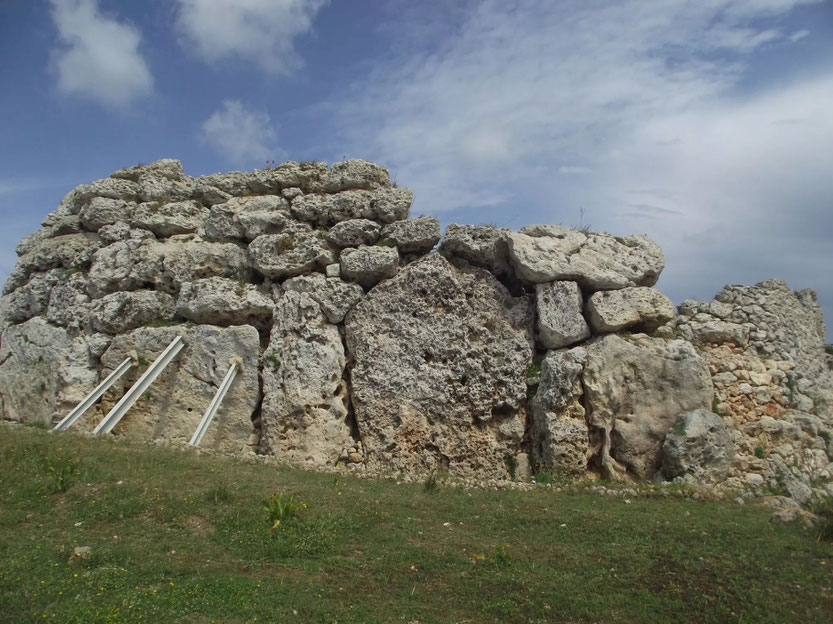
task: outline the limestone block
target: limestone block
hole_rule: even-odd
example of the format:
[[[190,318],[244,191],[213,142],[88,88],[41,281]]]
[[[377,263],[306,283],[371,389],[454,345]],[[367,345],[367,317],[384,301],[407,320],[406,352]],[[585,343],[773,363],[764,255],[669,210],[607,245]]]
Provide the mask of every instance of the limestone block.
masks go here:
[[[335,254],[323,236],[319,232],[313,231],[307,224],[291,223],[282,234],[265,234],[254,239],[247,249],[252,266],[265,276],[271,278],[281,278],[294,276],[314,271],[320,271],[336,260]]]
[[[735,456],[735,445],[729,430],[721,417],[705,409],[698,409],[678,415],[666,436],[662,449],[662,472],[668,479],[692,474],[699,482],[719,482],[727,477]]]
[[[602,467],[609,477],[616,478],[627,470],[638,478],[649,478],[660,466],[662,445],[669,430],[679,414],[701,408],[709,409],[713,396],[713,386],[707,365],[691,344],[680,340],[668,341],[637,334],[627,340],[611,333],[587,345],[588,360],[582,377],[589,409],[588,424],[601,430],[603,441],[600,458]]]
[[[633,287],[612,291],[602,291],[594,293],[589,299],[586,308],[590,325],[594,333],[604,333],[613,332],[632,327],[643,329],[654,329],[670,321],[674,316],[674,307],[670,299],[656,289],[644,287]]]
[[[140,203],[136,208],[130,221],[132,226],[150,231],[159,236],[165,237],[196,232],[208,217],[209,211],[197,200],[186,200],[174,202],[162,203],[157,201]]]
[[[94,197],[81,208],[78,216],[83,227],[90,231],[95,232],[104,226],[113,224],[119,221],[130,221],[136,208],[136,203],[122,199],[117,199],[101,197]]]
[[[541,364],[541,377],[536,394],[531,403],[533,420],[533,456],[540,471],[573,476],[583,475],[586,471],[589,452],[589,432],[581,399],[583,394],[581,375],[588,355],[584,348],[578,347],[570,350],[548,352]]]
[[[368,219],[352,219],[338,223],[331,228],[327,235],[327,239],[333,244],[343,248],[350,247],[357,247],[361,245],[373,245],[379,240],[381,228],[377,223]]]
[[[568,281],[558,281],[536,285],[536,300],[538,324],[538,340],[545,349],[555,349],[579,342],[589,337],[590,331],[582,313],[583,302],[582,295],[577,283]]]
[[[347,418],[347,390],[343,377],[346,360],[338,328],[328,322],[319,305],[306,293],[289,290],[277,302],[269,346],[264,354],[263,375],[264,398],[261,414],[261,451],[286,459],[313,465],[333,465],[343,449],[353,445]]]
[[[210,213],[205,223],[205,237],[216,240],[246,239],[251,241],[261,235],[280,233],[285,228],[289,214],[289,203],[282,197],[275,195],[234,197],[226,202],[212,206]]]
[[[461,258],[471,263],[488,269],[497,274],[511,274],[511,268],[509,264],[507,243],[504,234],[509,231],[491,226],[484,226],[449,224],[439,249]]]
[[[337,324],[342,322],[347,312],[364,297],[364,292],[361,286],[357,284],[344,282],[340,279],[329,278],[319,273],[295,277],[284,282],[282,286],[285,291],[303,292],[307,294],[318,303],[322,311],[326,316],[329,323]]]
[[[385,226],[382,230],[381,237],[394,242],[401,253],[426,253],[432,249],[441,238],[441,230],[439,221],[435,217],[423,216],[416,219],[409,219],[396,221]]]
[[[90,315],[93,330],[110,334],[119,334],[156,321],[165,321],[173,318],[175,309],[175,299],[167,293],[150,290],[138,290],[130,292],[115,292],[94,301],[91,307]]]
[[[421,473],[445,466],[455,473],[507,477],[505,458],[517,456],[524,429],[526,393],[525,372],[532,359],[532,312],[527,298],[514,298],[490,273],[477,268],[456,269],[439,254],[430,254],[408,265],[395,277],[378,285],[346,315],[345,325],[348,353],[354,364],[351,374],[352,401],[368,464]]]
[[[388,170],[374,163],[359,159],[351,159],[346,161],[333,163],[323,182],[323,188],[326,192],[333,193],[345,190],[356,189],[363,189],[370,190],[389,185],[390,181]]]
[[[221,325],[248,325],[263,326],[272,318],[273,302],[254,285],[239,281],[216,277],[211,277],[183,283],[176,304],[176,314],[199,323]]]
[[[379,246],[363,247],[357,249],[345,249],[340,255],[340,270],[343,277],[354,281],[367,288],[372,287],[381,280],[393,277],[396,273],[399,260],[399,256],[396,248]]]

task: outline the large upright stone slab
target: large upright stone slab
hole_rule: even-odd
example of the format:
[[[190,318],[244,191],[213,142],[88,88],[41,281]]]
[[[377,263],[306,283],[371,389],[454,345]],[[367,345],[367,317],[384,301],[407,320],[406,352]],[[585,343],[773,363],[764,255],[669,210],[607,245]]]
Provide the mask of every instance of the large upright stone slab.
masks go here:
[[[618,290],[597,292],[590,296],[586,306],[588,318],[594,333],[609,333],[632,327],[644,329],[654,329],[670,321],[675,316],[674,307],[669,298],[656,289],[644,287],[635,287]]]
[[[261,414],[261,451],[288,460],[313,465],[334,465],[342,450],[353,445],[347,418],[347,388],[342,378],[346,362],[341,338],[337,326],[328,323],[318,303],[306,293],[289,290],[277,301],[270,342],[263,359],[263,381],[264,397]]]
[[[531,403],[533,419],[533,454],[537,469],[541,472],[550,472],[560,475],[580,476],[586,472],[590,445],[589,432],[582,403],[583,391],[581,377],[588,352],[581,346],[570,350],[550,351],[541,363],[541,376],[537,391]]]
[[[457,270],[439,254],[431,254],[405,267],[396,277],[378,285],[348,313],[345,324],[349,359],[353,362],[351,392],[359,433],[371,465],[423,473],[444,466],[457,473],[507,477],[506,459],[518,454],[525,426],[526,372],[532,357],[532,311],[527,298],[515,298],[489,273],[480,269]]]
[[[599,458],[603,470],[609,478],[621,477],[626,471],[638,478],[649,478],[660,466],[662,445],[669,430],[679,414],[701,408],[706,409],[710,407],[714,393],[710,374],[705,362],[690,343],[680,340],[667,341],[636,334],[627,339],[611,333],[587,345],[588,359],[582,376],[589,409],[588,424],[600,430],[603,442]]]

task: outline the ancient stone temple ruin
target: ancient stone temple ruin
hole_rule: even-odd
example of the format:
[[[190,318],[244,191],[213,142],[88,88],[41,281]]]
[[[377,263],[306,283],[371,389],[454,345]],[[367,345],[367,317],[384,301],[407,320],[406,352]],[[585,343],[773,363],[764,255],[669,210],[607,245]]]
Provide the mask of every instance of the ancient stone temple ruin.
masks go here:
[[[75,188],[18,247],[19,260],[0,298],[0,407],[3,419],[56,424],[126,359],[133,364],[72,427],[90,432],[178,335],[184,346],[112,430],[114,436],[179,445],[187,444],[233,361],[240,367],[200,446],[222,452],[267,454],[299,464],[421,474],[445,467],[450,473],[485,478],[521,478],[533,471],[579,476],[591,473],[613,478],[694,480],[755,491],[781,490],[801,502],[833,491],[833,377],[820,308],[812,291],[794,292],[777,279],[750,286],[727,286],[710,302],[685,301],[677,309],[654,287],[665,263],[660,247],[645,236],[619,236],[537,224],[516,232],[488,226],[449,225],[443,238],[435,217],[409,218],[413,192],[391,183],[386,169],[365,161],[287,164],[262,170],[187,177],[178,161],[168,159],[116,171],[108,178]]]

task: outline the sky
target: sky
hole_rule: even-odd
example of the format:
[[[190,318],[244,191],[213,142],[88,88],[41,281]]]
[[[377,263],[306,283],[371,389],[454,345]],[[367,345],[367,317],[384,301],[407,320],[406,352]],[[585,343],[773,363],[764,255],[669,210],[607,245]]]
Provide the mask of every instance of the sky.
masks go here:
[[[180,159],[188,175],[264,167],[267,161],[369,159],[388,167],[392,179],[416,192],[412,215],[433,214],[443,223],[491,224],[514,229],[533,223],[559,223],[619,234],[646,233],[663,247],[667,265],[657,286],[677,303],[688,298],[708,300],[726,283],[751,284],[777,276],[794,289],[816,288],[833,335],[833,0],[630,0],[581,2],[552,0],[65,0],[0,0],[0,282],[14,267],[16,245],[74,186],[107,176],[117,168],[168,157]]]

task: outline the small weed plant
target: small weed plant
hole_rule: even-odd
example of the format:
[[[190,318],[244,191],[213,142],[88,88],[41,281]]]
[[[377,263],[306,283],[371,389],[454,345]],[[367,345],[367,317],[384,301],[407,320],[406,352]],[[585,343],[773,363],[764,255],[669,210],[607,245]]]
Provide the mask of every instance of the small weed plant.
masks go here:
[[[71,457],[67,458],[62,458],[47,467],[52,479],[53,491],[61,493],[66,492],[72,485],[80,472],[76,462]]]
[[[757,446],[754,451],[754,454],[756,458],[761,459],[766,459],[767,455],[766,451],[765,450],[762,446]]]
[[[268,499],[263,500],[263,506],[267,512],[270,526],[269,533],[273,532],[281,526],[289,521],[301,510],[308,506],[303,502],[297,501],[295,492],[285,498],[283,492],[279,492],[274,494]]]

